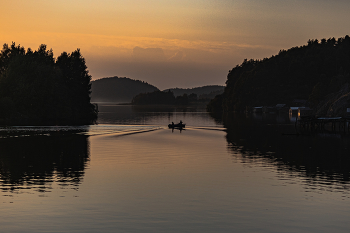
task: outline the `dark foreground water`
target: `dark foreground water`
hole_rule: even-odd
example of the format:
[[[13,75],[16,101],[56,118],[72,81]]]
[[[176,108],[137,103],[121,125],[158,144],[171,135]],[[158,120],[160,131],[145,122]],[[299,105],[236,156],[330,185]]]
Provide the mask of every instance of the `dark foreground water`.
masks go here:
[[[350,226],[350,170],[349,135],[324,132],[296,134],[293,119],[283,115],[235,115],[227,117],[224,123],[216,121],[200,108],[185,109],[143,108],[110,105],[100,107],[100,125],[76,127],[13,127],[0,129],[0,185],[1,191],[0,232],[350,232]],[[170,121],[187,123],[186,130],[170,130],[166,126]]]

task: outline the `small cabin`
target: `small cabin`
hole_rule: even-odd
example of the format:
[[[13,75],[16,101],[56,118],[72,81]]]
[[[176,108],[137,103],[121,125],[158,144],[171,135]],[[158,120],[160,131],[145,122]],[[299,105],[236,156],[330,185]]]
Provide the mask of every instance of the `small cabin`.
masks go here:
[[[288,112],[289,110],[288,106],[285,104],[277,104],[275,107],[276,111],[279,112]]]
[[[261,107],[253,107],[253,112],[256,113],[262,113],[263,111],[263,106],[259,106]]]
[[[350,116],[350,108],[347,108],[346,115],[346,116]]]
[[[298,110],[298,114],[299,118],[301,116],[309,116],[313,114],[312,108],[311,110],[309,107],[300,107]]]
[[[278,104],[276,105],[276,109],[279,109],[277,110],[282,109],[286,107],[286,104]]]
[[[264,114],[265,113],[275,113],[276,112],[276,108],[272,106],[264,106],[262,110]]]
[[[300,107],[290,107],[289,110],[289,115],[297,115]]]

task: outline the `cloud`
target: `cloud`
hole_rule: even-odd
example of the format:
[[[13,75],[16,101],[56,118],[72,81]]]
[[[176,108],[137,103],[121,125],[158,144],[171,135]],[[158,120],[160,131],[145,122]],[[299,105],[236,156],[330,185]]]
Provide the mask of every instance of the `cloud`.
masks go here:
[[[136,46],[133,50],[133,59],[136,61],[166,61],[164,52],[162,48],[143,48]]]
[[[232,68],[231,66],[220,66],[209,64],[190,62],[148,62],[148,63],[141,61],[119,61],[103,59],[89,59],[87,63],[88,66],[94,79],[105,77],[110,77],[114,76],[125,77],[145,81],[157,87],[162,90],[167,88],[176,87],[187,87],[185,88],[214,84],[224,85],[227,77],[228,70]]]
[[[169,58],[168,57],[168,61],[176,62],[177,61],[181,61],[187,56],[181,51],[177,51],[174,55]]]
[[[93,79],[116,76],[130,78],[145,81],[154,85],[161,89],[176,87],[190,87],[214,84],[224,85],[227,77],[228,71],[242,62],[244,58],[251,59],[261,59],[278,53],[279,50],[272,48],[267,48],[256,46],[233,46],[226,44],[219,46],[204,47],[200,46],[193,48],[176,47],[171,48],[167,47],[162,48],[158,47],[145,48],[138,46],[129,49],[118,47],[108,46],[97,47],[85,56],[88,68]]]

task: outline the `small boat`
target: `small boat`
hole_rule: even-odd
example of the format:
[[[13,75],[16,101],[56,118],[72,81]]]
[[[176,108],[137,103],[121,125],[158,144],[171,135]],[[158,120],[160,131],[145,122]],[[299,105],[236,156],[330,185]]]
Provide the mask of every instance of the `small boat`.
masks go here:
[[[172,124],[169,124],[168,127],[171,128],[185,128],[185,125],[187,124],[183,124],[181,120],[180,123],[176,124],[175,125],[172,121]]]

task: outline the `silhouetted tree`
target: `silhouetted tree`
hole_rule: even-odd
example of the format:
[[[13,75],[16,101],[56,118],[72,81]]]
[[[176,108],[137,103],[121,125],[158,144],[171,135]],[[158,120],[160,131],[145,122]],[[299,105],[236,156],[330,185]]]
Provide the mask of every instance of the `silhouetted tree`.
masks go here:
[[[86,125],[91,119],[96,120],[97,114],[94,105],[90,103],[91,85],[91,77],[88,72],[85,60],[82,56],[79,49],[78,49],[70,54],[63,52],[57,59],[56,64],[62,73],[63,81],[65,85],[66,89],[65,88],[66,94],[70,100],[69,106],[71,114],[72,120],[78,122],[85,122]]]
[[[189,103],[189,99],[187,95],[188,94],[184,94],[181,96],[177,96],[175,100],[175,104],[180,105],[188,105]]]
[[[197,98],[197,94],[193,93],[189,95],[188,96],[188,100],[191,102],[197,101],[198,97]]]
[[[145,105],[162,104],[166,105],[175,103],[175,97],[173,93],[174,92],[168,91],[164,92],[160,91],[153,91],[155,92],[146,93],[142,93],[135,96],[132,101],[132,104],[137,105]]]
[[[320,43],[317,39],[308,41],[307,45],[291,48],[287,50],[281,50],[279,54],[262,60],[252,60],[244,59],[243,63],[238,65],[228,72],[225,91],[222,97],[222,103],[215,101],[210,105],[217,104],[222,105],[223,111],[227,112],[244,110],[248,107],[265,105],[266,106],[275,105],[279,103],[291,104],[294,99],[310,99],[315,105],[330,93],[339,90],[340,86],[350,81],[339,77],[347,77],[350,72],[350,37],[346,36],[337,40],[334,38],[322,39]],[[216,107],[211,106],[210,109],[220,109],[220,106]]]
[[[3,124],[86,124],[93,123],[97,117],[97,112],[94,105],[90,103],[90,85],[91,76],[89,76],[85,62],[78,50],[67,56],[68,62],[64,64],[61,62],[61,58],[55,62],[52,50],[47,50],[46,45],[40,45],[37,51],[27,50],[12,43],[11,48],[5,43],[0,54],[0,117]]]

